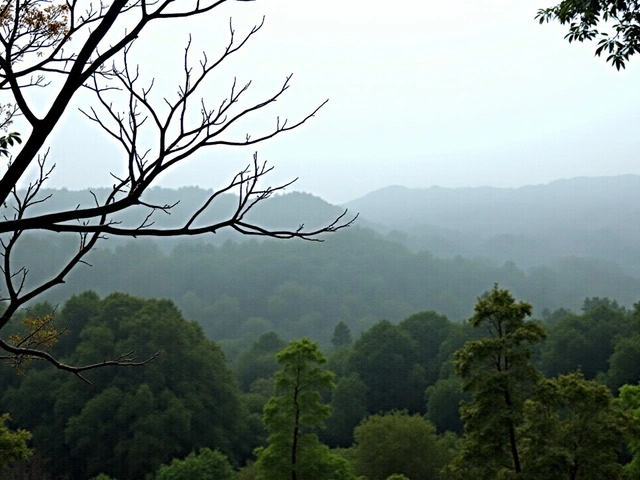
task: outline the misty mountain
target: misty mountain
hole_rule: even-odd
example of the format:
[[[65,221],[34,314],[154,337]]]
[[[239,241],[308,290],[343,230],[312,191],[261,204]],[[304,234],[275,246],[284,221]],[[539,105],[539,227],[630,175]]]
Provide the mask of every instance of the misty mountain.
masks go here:
[[[617,263],[630,273],[640,276],[640,176],[625,175],[614,177],[578,178],[557,181],[546,185],[528,186],[514,189],[485,187],[455,189],[436,187],[417,189],[393,186],[375,191],[344,205],[372,222],[376,229],[403,243],[414,250],[427,250],[438,256],[450,257],[458,255],[471,257],[480,256],[499,262],[512,261],[523,267],[541,265],[571,256],[595,258]]]
[[[436,187],[417,189],[393,186],[375,191],[342,206],[336,206],[308,193],[295,192],[276,195],[256,205],[247,218],[266,229],[294,229],[303,224],[310,230],[332,223],[347,207],[350,215],[359,214],[357,226],[374,229],[391,240],[401,243],[416,252],[427,251],[438,257],[449,258],[460,256],[471,258],[481,257],[499,264],[510,261],[525,269],[537,266],[555,264],[570,256],[616,264],[627,274],[640,277],[640,176],[627,175],[615,177],[579,178],[557,181],[546,185],[528,186],[514,189],[485,187],[455,189]],[[144,202],[159,205],[175,205],[168,214],[161,211],[155,212],[151,219],[158,227],[178,227],[214,192],[196,187],[184,187],[179,189],[153,188],[145,194]],[[42,195],[52,195],[47,201],[34,207],[34,212],[44,212],[93,204],[93,194],[102,199],[109,193],[107,189],[72,191],[62,189],[42,191]],[[164,252],[183,242],[205,242],[220,245],[229,240],[240,242],[248,239],[228,228],[213,234],[191,239],[171,238],[158,240]],[[218,196],[198,223],[222,220],[232,212],[239,200],[232,193]],[[145,218],[148,210],[140,208],[129,211],[113,219],[127,226],[138,226]],[[114,248],[129,239],[110,238],[103,246]]]
[[[482,198],[485,210],[465,199],[475,210],[475,232],[446,216],[444,203],[429,216],[430,210],[414,191],[393,188],[389,191],[399,193],[405,190],[415,195],[412,201],[395,200],[398,218],[385,225],[367,205],[349,205],[350,212],[363,212],[354,227],[324,237],[325,243],[298,241],[257,241],[259,237],[243,237],[230,230],[192,238],[150,239],[112,238],[101,242],[86,258],[88,265],[79,265],[64,282],[41,297],[58,305],[73,295],[91,288],[101,295],[122,291],[145,297],[171,298],[190,319],[199,321],[212,338],[232,339],[244,332],[263,333],[271,328],[283,334],[309,335],[328,341],[336,321],[344,321],[356,334],[380,319],[399,320],[421,310],[434,310],[456,320],[469,317],[477,296],[497,282],[533,304],[538,314],[564,307],[578,310],[586,297],[610,297],[629,307],[638,300],[640,276],[629,275],[631,260],[625,264],[621,254],[639,257],[633,218],[629,217],[614,218],[622,209],[611,209],[608,218],[598,210],[607,202],[596,203],[588,195],[571,206],[566,198],[548,216],[556,220],[545,225],[540,209],[526,217],[540,222],[535,230],[526,222],[518,230],[508,224],[506,217],[517,215],[516,201],[508,201],[512,192],[500,190]],[[274,196],[258,205],[251,217],[263,227],[296,229],[302,222],[310,228],[328,224],[345,210],[310,194],[292,193]],[[77,234],[27,234],[16,248],[14,263],[29,271],[24,288],[31,288],[44,278],[50,278],[77,250]],[[169,215],[157,211],[156,226],[179,226],[212,192],[192,187],[177,190],[157,189],[150,191],[144,201],[160,204],[179,202]],[[39,208],[50,210],[92,200],[91,193],[59,190]],[[220,196],[210,215],[230,213],[237,201],[237,196]],[[591,213],[594,221],[574,222],[570,228],[560,222],[562,211],[571,209],[579,215]],[[145,212],[131,212],[117,220],[138,225]],[[576,254],[577,249],[590,247],[591,256]],[[473,193],[441,190],[451,197]],[[390,210],[394,205],[390,200],[380,205]],[[454,202],[458,214],[462,216],[461,202]],[[521,267],[536,260],[538,266]],[[626,250],[610,247],[625,244]],[[440,221],[441,226],[426,223]]]

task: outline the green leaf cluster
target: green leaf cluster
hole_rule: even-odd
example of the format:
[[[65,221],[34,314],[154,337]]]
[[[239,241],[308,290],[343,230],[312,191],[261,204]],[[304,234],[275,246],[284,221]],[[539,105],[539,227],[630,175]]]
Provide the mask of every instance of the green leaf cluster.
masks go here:
[[[569,25],[569,31],[565,37],[570,43],[574,41],[582,42],[595,40],[599,38],[595,54],[600,57],[603,53],[608,54],[606,60],[618,69],[625,68],[627,62],[631,56],[640,52],[640,4],[634,1],[620,0],[601,0],[595,1],[573,0],[563,0],[556,6],[539,10],[536,17],[541,24],[555,19],[563,25]]]
[[[19,132],[11,132],[6,135],[0,137],[0,156],[5,156],[5,157],[9,156],[9,147],[15,144],[21,144],[22,140]]]
[[[4,473],[9,466],[14,462],[29,458],[33,452],[27,445],[32,436],[31,433],[23,429],[15,430],[11,430],[7,424],[11,420],[8,413],[0,415],[0,474]]]
[[[217,450],[212,450],[208,448],[202,448],[197,453],[193,452],[183,459],[175,459],[168,465],[162,465],[155,476],[155,480],[235,480],[235,473],[226,456]]]

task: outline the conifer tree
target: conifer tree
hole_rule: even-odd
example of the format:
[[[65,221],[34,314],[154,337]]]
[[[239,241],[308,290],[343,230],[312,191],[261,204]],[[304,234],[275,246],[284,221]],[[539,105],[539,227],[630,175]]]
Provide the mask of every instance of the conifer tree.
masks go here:
[[[275,356],[283,369],[275,375],[275,394],[264,407],[264,421],[269,434],[267,447],[257,451],[259,472],[258,480],[281,480],[289,478],[293,480],[347,480],[353,478],[353,474],[347,461],[333,453],[319,441],[315,431],[324,425],[324,421],[329,415],[329,405],[321,403],[321,391],[334,389],[333,374],[322,367],[327,361],[315,342],[305,338],[292,342]]]
[[[463,380],[463,390],[471,393],[472,401],[461,403],[461,415],[465,432],[460,455],[455,464],[456,469],[467,472],[467,478],[487,479],[508,478],[511,473],[520,474],[522,470],[517,429],[523,422],[524,402],[532,393],[541,375],[530,360],[533,353],[532,346],[544,339],[546,334],[542,326],[536,322],[524,320],[532,313],[532,306],[524,302],[517,303],[509,291],[495,286],[485,297],[478,299],[473,317],[469,319],[474,328],[486,328],[487,335],[478,340],[468,341],[462,349],[456,352],[455,368],[458,374]]]

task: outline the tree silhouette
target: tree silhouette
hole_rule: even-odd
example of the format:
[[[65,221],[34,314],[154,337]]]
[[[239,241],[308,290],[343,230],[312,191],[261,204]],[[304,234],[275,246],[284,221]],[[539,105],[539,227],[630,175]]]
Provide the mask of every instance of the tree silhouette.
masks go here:
[[[264,177],[273,169],[254,154],[249,166],[241,169],[224,187],[213,192],[200,207],[191,212],[179,227],[161,228],[154,225],[154,215],[168,214],[175,205],[150,202],[144,194],[162,177],[197,153],[216,147],[249,147],[301,126],[318,112],[326,101],[292,123],[278,117],[273,128],[264,133],[235,137],[231,131],[258,111],[278,101],[290,87],[291,75],[287,76],[278,90],[256,102],[245,101],[251,82],[240,84],[235,78],[220,103],[204,97],[214,72],[258,33],[265,19],[240,37],[229,22],[229,42],[215,60],[203,53],[199,61],[192,60],[190,39],[186,46],[182,66],[182,80],[174,97],[152,95],[153,81],[144,85],[139,69],[130,59],[136,40],[146,35],[149,24],[214,15],[217,8],[232,0],[204,0],[193,2],[170,0],[113,0],[104,2],[33,0],[0,2],[0,88],[10,100],[0,106],[0,129],[6,132],[18,115],[25,126],[21,134],[7,133],[0,143],[3,149],[21,141],[0,179],[0,204],[6,208],[0,223],[0,269],[4,283],[0,295],[6,307],[0,318],[1,331],[21,307],[63,281],[104,235],[129,237],[192,236],[230,228],[247,235],[315,240],[324,232],[333,232],[350,224],[345,212],[328,225],[318,228],[267,229],[247,219],[247,213],[256,205],[294,182],[273,186],[263,185]],[[73,101],[79,101],[79,91],[89,91],[95,103],[79,107],[85,118],[99,126],[121,148],[122,173],[113,173],[113,186],[104,198],[94,194],[90,204],[46,213],[33,208],[49,199],[42,189],[53,169],[48,148],[53,130],[65,118]],[[12,259],[24,235],[35,230],[77,235],[77,251],[49,278],[34,286],[27,282],[27,265],[15,265]],[[108,364],[140,365],[128,351],[119,358],[81,366],[64,365],[45,350],[26,344],[17,344],[2,336],[0,346],[7,354],[3,359],[27,356],[47,360],[58,368],[76,373]],[[221,220],[207,221],[219,198],[228,192],[237,194],[236,208]],[[138,220],[132,227],[122,221],[123,212],[136,213]],[[38,103],[27,93],[38,89]],[[100,162],[98,151],[95,158],[87,161]],[[46,97],[44,112],[40,96]],[[26,183],[26,176],[36,179]]]
[[[611,63],[618,70],[626,68],[626,63],[631,56],[640,52],[640,5],[634,1],[604,0],[594,1],[572,0],[563,0],[558,4],[552,7],[539,10],[536,17],[541,24],[555,20],[569,27],[569,32],[564,36],[570,43],[574,41],[581,42],[599,39],[594,53],[598,56],[606,54],[606,61]]]

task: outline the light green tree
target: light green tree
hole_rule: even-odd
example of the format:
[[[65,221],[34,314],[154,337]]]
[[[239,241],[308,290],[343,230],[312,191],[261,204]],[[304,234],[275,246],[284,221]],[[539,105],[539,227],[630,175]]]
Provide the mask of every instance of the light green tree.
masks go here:
[[[32,450],[26,445],[31,437],[31,433],[25,430],[21,429],[13,431],[5,424],[11,419],[8,413],[0,415],[0,474],[4,473],[11,463],[29,458],[32,454]]]
[[[275,356],[282,369],[275,376],[275,394],[264,407],[264,422],[269,433],[268,446],[257,450],[258,480],[282,480],[288,478],[292,480],[351,480],[353,476],[350,466],[345,459],[335,454],[319,441],[315,431],[324,425],[324,421],[329,415],[329,406],[321,402],[321,391],[334,389],[333,374],[322,367],[327,361],[314,341],[304,338],[290,344]]]
[[[623,385],[619,390],[619,396],[616,403],[625,410],[633,419],[633,423],[634,429],[627,433],[627,442],[630,449],[633,454],[633,458],[631,462],[624,467],[625,478],[633,479],[640,478],[640,431],[638,431],[638,424],[640,424],[640,385]]]
[[[395,474],[400,478],[421,479],[438,479],[440,470],[447,464],[451,456],[446,442],[438,438],[434,425],[419,414],[411,415],[404,411],[395,411],[389,413],[371,416],[364,420],[355,430],[354,461],[357,473],[371,480],[384,480],[390,478]]]
[[[462,402],[460,411],[465,433],[460,454],[452,468],[460,472],[465,471],[468,478],[493,480],[508,477],[511,473],[520,474],[522,470],[517,429],[523,422],[524,402],[532,393],[541,376],[530,360],[533,353],[532,347],[543,340],[547,334],[537,322],[525,320],[533,312],[530,304],[516,301],[509,291],[495,286],[485,297],[479,298],[470,321],[474,328],[484,328],[487,334],[478,340],[468,341],[463,348],[455,353],[455,367],[458,374],[463,380],[463,390],[472,394],[471,402]]]
[[[175,459],[168,465],[162,465],[158,471],[156,476],[156,480],[235,480],[235,473],[226,456],[217,450],[212,450],[208,448],[203,448],[197,452],[193,452],[183,459]]]

